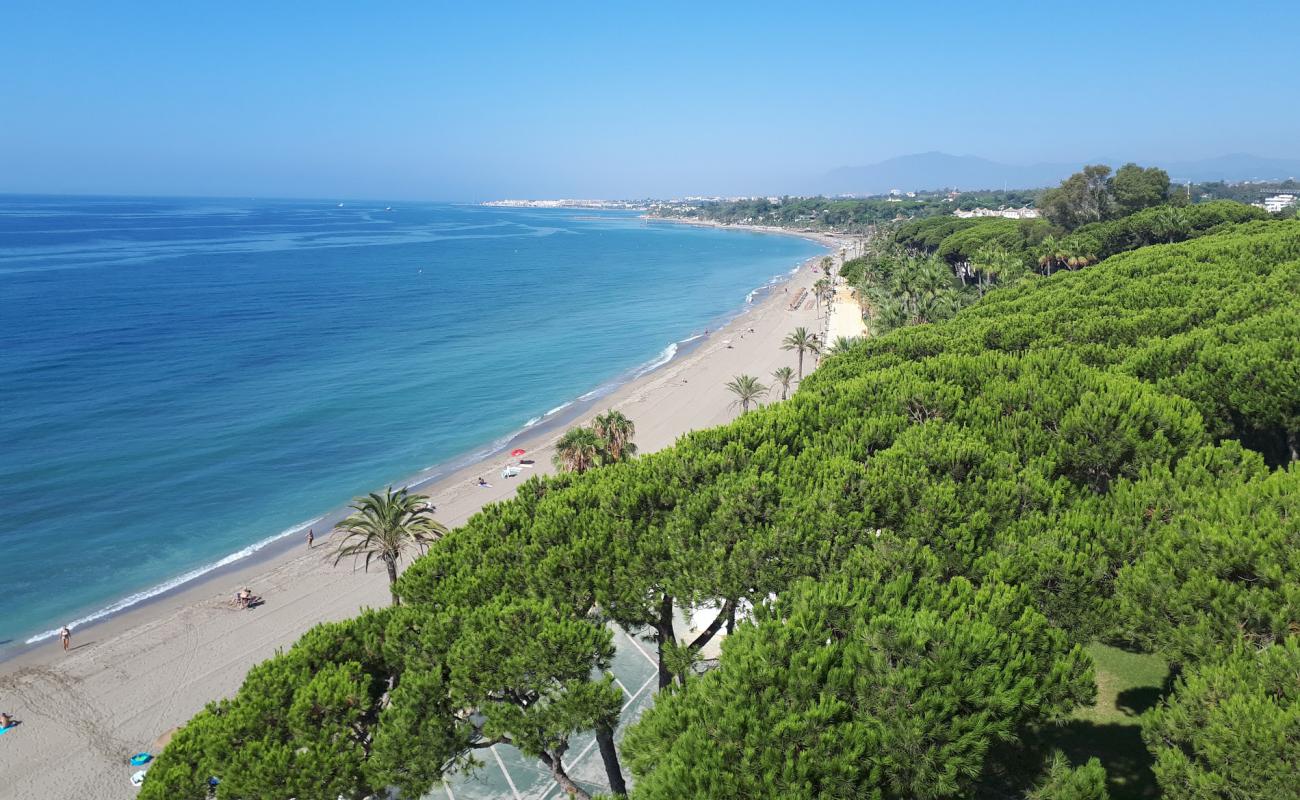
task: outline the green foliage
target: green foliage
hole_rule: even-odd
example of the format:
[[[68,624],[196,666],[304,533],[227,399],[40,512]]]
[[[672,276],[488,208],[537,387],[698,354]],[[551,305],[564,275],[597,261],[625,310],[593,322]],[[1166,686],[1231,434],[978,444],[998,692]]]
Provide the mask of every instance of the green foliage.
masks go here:
[[[1036,191],[965,191],[952,203],[946,192],[921,192],[914,198],[865,198],[785,197],[776,202],[763,198],[682,204],[663,204],[652,208],[654,214],[666,217],[704,220],[726,224],[746,224],[784,227],[799,230],[829,230],[861,233],[899,218],[928,217],[948,214],[955,208],[1018,206],[1032,205]]]
[[[751,405],[756,405],[768,393],[769,388],[760,382],[754,376],[746,375],[738,375],[726,384],[726,389],[734,395],[733,406],[739,406],[742,414],[749,412]]]
[[[1119,168],[1111,180],[1111,188],[1115,205],[1120,215],[1129,215],[1150,207],[1166,204],[1170,191],[1170,183],[1169,176],[1164,170],[1154,167],[1144,169],[1133,163],[1128,163]]]
[[[781,395],[780,399],[783,401],[787,399],[790,388],[795,379],[794,370],[787,366],[782,366],[773,371],[772,376],[774,382],[773,386],[779,386],[781,390]]]
[[[1239,646],[1223,659],[1196,666],[1178,680],[1173,696],[1143,720],[1144,736],[1156,756],[1154,771],[1168,800],[1218,800],[1222,798],[1295,798],[1300,777],[1300,680],[1300,639],[1293,637],[1259,650]]]
[[[335,549],[334,565],[345,559],[362,560],[367,571],[373,559],[384,564],[391,584],[396,582],[398,564],[404,554],[411,550],[421,551],[447,533],[447,528],[434,519],[432,506],[427,496],[410,493],[405,487],[395,491],[390,485],[383,494],[373,493],[352,503],[353,513],[339,523],[337,529],[339,536]],[[398,602],[397,594],[393,594],[394,605]]]
[[[1024,594],[999,583],[975,587],[963,579],[943,580],[939,558],[914,543],[902,543],[856,554],[833,581],[799,583],[772,605],[759,608],[757,625],[745,625],[726,642],[724,667],[660,700],[627,735],[624,752],[637,780],[638,798],[753,797],[933,798],[958,796],[980,772],[990,743],[1013,739],[1020,724],[1063,715],[1093,690],[1087,658],[1027,605]]]
[[[1087,165],[1079,172],[1062,181],[1059,187],[1047,190],[1040,198],[1039,206],[1044,217],[1052,223],[1068,230],[1072,230],[1082,225],[1111,218],[1114,214],[1116,206],[1111,190],[1111,167],[1104,165]]]
[[[962,218],[954,216],[940,216],[915,219],[899,225],[894,234],[895,241],[901,246],[931,252],[937,249],[946,238],[956,233],[991,223],[1005,221],[997,218]]]
[[[950,263],[970,261],[982,248],[997,247],[1013,253],[1025,254],[1030,252],[1042,242],[1052,230],[1051,224],[1042,219],[1013,220],[1009,219],[987,219],[981,224],[957,232],[943,239],[936,248],[936,254]]]
[[[798,370],[797,377],[800,382],[803,378],[803,367],[805,354],[818,354],[822,347],[815,333],[811,333],[803,326],[797,328],[784,338],[782,344],[782,349],[796,352],[798,359]]]
[[[636,453],[636,446],[632,440],[635,434],[635,424],[621,412],[611,409],[594,417],[592,429],[603,443],[603,460],[607,462],[618,462],[633,457]]]
[[[602,439],[593,429],[579,426],[569,429],[556,443],[553,461],[557,469],[571,471],[580,474],[600,464],[604,446]]]
[[[370,772],[367,728],[379,716],[387,675],[392,666],[383,653],[382,632],[390,617],[384,612],[369,612],[354,620],[317,626],[289,651],[253,667],[235,698],[213,703],[180,731],[151,768],[140,795],[144,798],[205,798],[209,776],[221,780],[216,797],[267,800],[289,796],[310,800],[335,800],[338,796],[359,797],[380,789],[386,784]]]
[[[1178,242],[1226,225],[1269,218],[1262,209],[1230,201],[1217,201],[1180,208],[1162,206],[1146,209],[1118,219],[1084,226],[1065,239],[1078,245],[1085,242],[1097,258],[1107,258],[1118,253],[1153,244]]]
[[[947,264],[935,256],[919,256],[894,248],[887,248],[866,261],[859,289],[868,297],[872,308],[871,319],[872,333],[879,335],[901,327],[938,321],[952,316],[967,303],[975,299],[975,293],[963,291],[963,286]]]
[[[1092,758],[1083,767],[1071,768],[1062,754],[1055,753],[1050,763],[1049,771],[1042,784],[1027,795],[1027,800],[1108,800],[1109,794],[1106,788],[1106,772],[1098,759]]]
[[[1208,488],[1174,507],[1169,507],[1146,529],[1141,552],[1118,572],[1116,581],[1120,615],[1129,634],[1181,663],[1202,659],[1243,638],[1259,646],[1282,638],[1300,628],[1300,584],[1293,579],[1300,569],[1300,465],[1225,486]]]
[[[1082,644],[1099,637],[1165,652],[1188,672],[1167,708],[1199,708],[1209,740],[1184,725],[1150,740],[1231,786],[1266,787],[1267,775],[1239,765],[1255,730],[1234,717],[1235,695],[1257,710],[1273,689],[1201,670],[1241,643],[1274,652],[1296,624],[1298,467],[1285,468],[1300,424],[1300,222],[1247,221],[1182,242],[1114,255],[1098,265],[996,290],[958,312],[940,310],[939,297],[970,301],[1000,276],[1009,249],[981,248],[979,287],[964,287],[942,259],[891,250],[874,253],[861,264],[863,278],[889,290],[872,300],[913,325],[860,342],[827,360],[789,400],[752,411],[724,427],[693,432],[667,450],[590,470],[529,479],[512,499],[488,506],[410,565],[395,587],[406,606],[315,629],[292,649],[252,671],[239,694],[196,717],[160,757],[145,788],[145,797],[198,797],[207,775],[246,775],[235,797],[353,797],[391,784],[416,797],[449,769],[472,764],[475,748],[500,736],[545,759],[559,780],[573,733],[608,730],[619,699],[607,683],[609,623],[654,643],[661,695],[625,740],[644,796],[949,797],[994,787],[996,796],[1022,796],[1046,766],[1036,746],[1092,692]],[[1035,790],[1043,797],[1096,797],[1100,772],[1060,765]],[[697,677],[692,666],[711,637],[732,628],[717,669]],[[693,639],[680,638],[673,621],[682,611],[707,611],[713,622]],[[1017,783],[996,760],[1028,762]],[[806,354],[817,344],[805,330],[791,349]]]

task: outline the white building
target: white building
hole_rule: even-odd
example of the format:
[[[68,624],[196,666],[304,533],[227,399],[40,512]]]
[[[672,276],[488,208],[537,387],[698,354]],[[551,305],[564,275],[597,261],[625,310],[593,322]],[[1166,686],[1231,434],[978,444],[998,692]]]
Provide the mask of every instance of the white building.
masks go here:
[[[1276,213],[1288,208],[1296,205],[1297,197],[1293,194],[1279,194],[1263,199],[1262,207],[1270,213]]]
[[[998,217],[1012,219],[1033,219],[1041,216],[1038,210],[1027,207],[1021,208],[1006,208],[996,209],[978,208],[967,211],[959,209],[954,212],[954,216],[961,218],[973,218]]]

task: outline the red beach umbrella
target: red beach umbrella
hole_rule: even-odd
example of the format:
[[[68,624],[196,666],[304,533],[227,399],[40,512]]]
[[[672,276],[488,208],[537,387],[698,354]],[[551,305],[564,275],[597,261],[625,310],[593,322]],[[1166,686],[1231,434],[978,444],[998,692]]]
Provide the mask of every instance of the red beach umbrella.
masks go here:
[[[510,454],[513,457],[519,457],[525,455],[526,451],[523,449],[517,448],[512,450]]]

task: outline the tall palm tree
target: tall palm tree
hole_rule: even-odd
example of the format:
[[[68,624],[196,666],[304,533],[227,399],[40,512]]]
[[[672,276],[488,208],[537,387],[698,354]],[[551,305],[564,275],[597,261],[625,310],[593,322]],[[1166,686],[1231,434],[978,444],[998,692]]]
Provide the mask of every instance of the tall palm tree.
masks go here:
[[[731,405],[740,405],[742,415],[749,411],[751,403],[756,404],[758,400],[767,394],[768,388],[760,383],[754,376],[741,374],[726,384],[726,388],[736,396],[736,400]]]
[[[434,519],[428,496],[409,493],[405,487],[395,491],[390,485],[383,494],[372,493],[353,502],[350,507],[355,511],[337,525],[337,530],[343,534],[335,549],[334,566],[345,558],[363,559],[366,572],[372,560],[382,561],[387,569],[393,605],[400,605],[400,600],[392,588],[397,579],[397,565],[404,553],[412,547],[422,553],[428,545],[447,534],[447,528]]]
[[[793,369],[787,366],[783,366],[773,372],[772,376],[775,381],[781,388],[781,400],[786,401],[790,385],[794,379],[794,373]]]
[[[802,381],[803,362],[805,352],[817,353],[820,348],[815,335],[809,333],[805,327],[798,327],[782,341],[782,349],[795,351],[798,355],[798,380]]]
[[[593,467],[598,465],[602,449],[602,441],[593,429],[582,427],[576,427],[567,431],[556,444],[556,450],[553,461],[557,469],[582,473]]]
[[[635,424],[621,412],[610,409],[605,414],[597,415],[593,421],[593,429],[597,436],[603,440],[611,461],[618,462],[635,455],[637,446],[631,441],[635,433]]]
[[[828,296],[833,296],[830,287],[830,281],[826,278],[822,278],[815,281],[812,288],[818,304],[819,317],[821,315],[822,305],[828,303]]]

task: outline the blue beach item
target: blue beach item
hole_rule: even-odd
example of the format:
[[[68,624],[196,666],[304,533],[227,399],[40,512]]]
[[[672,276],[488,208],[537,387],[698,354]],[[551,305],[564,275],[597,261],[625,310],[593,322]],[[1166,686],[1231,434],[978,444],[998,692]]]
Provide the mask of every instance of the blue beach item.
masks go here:
[[[130,758],[130,764],[134,766],[141,766],[148,763],[153,759],[152,755],[146,752],[142,752],[134,755]]]

